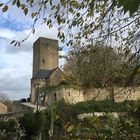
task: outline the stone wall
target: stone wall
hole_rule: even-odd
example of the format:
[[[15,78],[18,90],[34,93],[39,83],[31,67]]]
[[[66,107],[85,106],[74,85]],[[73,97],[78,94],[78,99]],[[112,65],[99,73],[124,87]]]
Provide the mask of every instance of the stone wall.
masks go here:
[[[64,73],[59,69],[61,68],[57,68],[51,75],[50,77],[50,81],[49,85],[54,85],[52,86],[59,85],[64,79]]]
[[[7,113],[8,109],[8,107],[4,104],[1,102],[0,103],[0,114],[5,113]]]
[[[113,88],[114,92],[114,99],[116,102],[120,102],[126,100],[140,100],[140,87],[132,87],[134,88],[129,87],[125,88],[119,87],[115,87]],[[93,88],[94,89],[87,90],[85,94],[84,95],[85,102],[87,100],[100,100],[109,99],[111,98],[110,95],[111,97],[110,93],[111,93],[110,89],[99,89],[101,88],[97,89]]]
[[[67,89],[63,88],[57,92],[57,99],[59,100],[63,99],[67,102],[70,103],[74,103],[81,102],[85,100],[84,98],[83,91],[82,90],[78,90],[70,88],[69,90],[69,88]]]
[[[58,40],[51,39],[40,37],[39,39],[35,41],[33,49],[33,75],[41,69],[51,70],[58,67]]]
[[[47,105],[51,105],[54,101],[58,101],[63,99],[64,101],[69,103],[74,104],[78,102],[93,100],[99,101],[100,100],[110,99],[110,89],[99,89],[95,88],[88,90],[85,92],[82,90],[78,90],[71,88],[62,88],[52,93],[47,93],[45,102],[46,102]],[[116,102],[120,102],[126,100],[140,100],[140,87],[132,88],[126,88],[114,87],[114,99]]]
[[[64,101],[72,104],[76,104],[75,103],[84,101],[83,91],[72,89],[73,88],[69,89],[62,88],[56,91],[52,92],[46,94],[45,103],[45,104],[50,106],[51,105],[56,101],[64,100]]]
[[[34,105],[36,100],[37,94],[36,96],[37,92],[40,92],[36,90],[39,90],[40,87],[46,86],[46,79],[32,79],[31,82],[31,101]]]

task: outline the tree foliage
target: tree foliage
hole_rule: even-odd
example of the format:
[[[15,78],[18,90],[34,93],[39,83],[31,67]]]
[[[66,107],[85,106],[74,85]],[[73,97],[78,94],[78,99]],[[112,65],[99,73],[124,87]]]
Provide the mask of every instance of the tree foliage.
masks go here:
[[[84,47],[84,49],[81,47],[76,47],[70,51],[66,62],[64,66],[64,71],[69,80],[74,83],[86,88],[97,87],[101,87],[99,88],[106,87],[115,85],[120,86],[125,86],[125,82],[126,82],[130,72],[135,66],[133,63],[129,63],[126,68],[124,65],[124,54],[118,54],[116,50],[112,48],[108,47],[96,47],[89,46],[88,48]]]
[[[139,56],[140,50],[139,46],[140,42],[140,12],[140,4],[139,0],[127,1],[129,0],[91,0],[87,1],[81,0],[82,1],[74,0],[57,0],[59,1],[51,0],[43,0],[39,1],[35,0],[28,0],[24,1],[18,0],[11,0],[1,3],[0,2],[0,7],[3,12],[7,12],[10,6],[15,6],[24,12],[25,15],[30,14],[33,20],[32,28],[31,31],[27,37],[20,41],[14,40],[10,43],[20,47],[20,43],[26,40],[30,35],[35,33],[35,27],[39,20],[40,21],[45,24],[51,29],[54,25],[58,30],[58,36],[61,41],[67,46],[83,46],[88,47],[90,44],[94,47],[104,44],[104,46],[108,46],[112,47],[116,46],[119,53],[123,53],[126,57],[124,63],[125,67],[130,61],[133,62],[137,59],[135,66],[130,73],[132,72],[129,79],[130,84],[133,78],[134,80],[134,76],[136,72],[135,68],[139,69]],[[134,54],[128,59],[127,59],[131,51]]]

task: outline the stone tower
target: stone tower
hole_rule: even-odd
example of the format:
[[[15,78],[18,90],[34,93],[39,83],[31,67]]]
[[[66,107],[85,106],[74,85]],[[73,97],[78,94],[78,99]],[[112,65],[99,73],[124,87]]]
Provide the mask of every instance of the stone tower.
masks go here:
[[[39,102],[39,96],[42,94],[40,90],[43,86],[47,87],[48,86],[52,86],[59,85],[63,79],[64,75],[60,68],[59,69],[58,58],[58,42],[57,40],[40,37],[40,38],[35,41],[33,45],[33,72],[31,82],[31,102],[34,104],[36,104],[38,100]],[[51,98],[48,98],[50,99],[46,102],[50,102],[51,100]],[[45,100],[44,98],[43,100]],[[44,97],[45,99],[45,96]]]
[[[50,39],[41,37],[35,41],[33,45],[33,76],[40,70],[42,69],[47,70],[52,70],[58,67],[58,40]]]

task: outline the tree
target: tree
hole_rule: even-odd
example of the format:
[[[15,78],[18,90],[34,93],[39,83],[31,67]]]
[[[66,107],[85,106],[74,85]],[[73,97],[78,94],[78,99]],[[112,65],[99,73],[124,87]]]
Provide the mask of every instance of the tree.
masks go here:
[[[70,52],[65,65],[64,66],[64,71],[70,80],[72,80],[72,82],[77,82],[77,84],[82,85],[82,86],[87,88],[94,87],[106,87],[114,85],[119,85],[124,86],[124,82],[123,79],[126,79],[126,75],[128,74],[128,71],[125,71],[125,73],[122,73],[123,65],[122,66],[123,61],[121,61],[121,57],[116,51],[111,48],[107,47],[97,47],[95,48],[91,46],[89,48],[85,48],[84,50],[81,48],[75,48]]]
[[[2,12],[6,12],[11,3],[21,9],[26,16],[29,12],[29,9],[35,7],[36,10],[31,13],[31,17],[33,18],[33,23],[31,31],[28,37],[20,41],[14,40],[10,43],[15,46],[26,40],[30,35],[30,34],[35,33],[35,26],[38,20],[42,20],[45,25],[46,23],[49,28],[56,26],[58,29],[58,36],[63,43],[66,43],[67,46],[86,46],[96,44],[92,47],[100,46],[102,43],[105,46],[115,47],[117,43],[117,48],[120,53],[123,52],[127,57],[129,54],[129,50],[133,51],[134,55],[130,58],[131,60],[136,58],[136,56],[139,56],[140,48],[139,49],[140,37],[140,26],[139,22],[140,16],[140,1],[138,0],[129,1],[123,0],[91,0],[87,1],[71,0],[72,1],[66,0],[55,1],[53,0],[43,0],[39,1],[35,0],[27,0],[23,2],[19,0],[11,0],[0,4]],[[139,66],[139,60],[136,66],[133,70]],[[125,61],[124,65],[127,65],[128,62]],[[130,74],[130,79],[134,78]]]
[[[0,119],[0,139],[3,140],[14,140],[12,139],[17,140],[18,140],[24,135],[24,131],[22,131],[22,130],[18,123],[15,119],[10,119],[6,120],[4,119]]]

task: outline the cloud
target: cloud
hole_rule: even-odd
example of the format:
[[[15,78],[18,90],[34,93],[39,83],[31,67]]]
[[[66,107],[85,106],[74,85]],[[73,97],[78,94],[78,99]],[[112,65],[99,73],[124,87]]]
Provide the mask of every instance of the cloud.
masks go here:
[[[0,92],[3,93],[7,94],[10,99],[19,99],[23,97],[29,97],[30,91],[30,80],[32,76],[32,46],[34,41],[40,36],[50,38],[57,39],[56,34],[57,36],[57,30],[54,28],[50,30],[45,26],[40,26],[36,29],[36,33],[35,34],[30,36],[21,46],[22,47],[14,47],[9,45],[10,41],[13,39],[23,39],[29,32],[29,30],[19,31],[15,31],[7,29],[0,28],[0,32],[4,32],[5,34],[4,36],[4,34],[0,36],[1,37],[0,42],[1,42],[0,46],[3,46],[1,50],[0,51],[0,82]],[[60,60],[60,65],[64,64],[63,60]],[[66,51],[63,51],[63,55],[65,52]],[[7,37],[6,35],[7,33]]]
[[[0,28],[0,37],[3,38],[11,39],[12,38],[15,36],[15,31],[13,31],[9,29],[4,28]]]
[[[30,32],[33,21],[30,16],[31,11],[29,11],[29,15],[25,16],[21,10],[15,7],[9,7],[9,11],[4,14],[0,14],[1,21],[0,24],[0,82],[0,93],[4,93],[7,94],[10,99],[19,99],[23,97],[29,97],[30,91],[30,80],[32,76],[32,48],[33,44],[38,38],[39,37],[44,37],[48,38],[57,39],[57,26],[54,26],[54,27],[50,29],[45,25],[38,24],[41,22],[37,22],[35,34],[32,34],[26,41],[22,43],[20,47],[14,47],[9,43],[13,40],[22,40],[26,38]],[[60,65],[64,64],[64,60],[62,58],[60,61]],[[66,53],[66,49],[60,53],[64,54]],[[59,41],[59,46],[63,46],[62,45]],[[35,10],[37,9],[32,9]]]
[[[6,67],[0,68],[0,92],[2,93],[6,93],[9,97],[11,99],[18,99],[22,97],[28,97],[30,92],[30,83],[32,68],[32,55],[27,53],[21,52],[23,53],[14,54],[16,55],[12,54],[3,53],[2,57],[2,61],[6,64]]]
[[[46,26],[45,25],[41,25],[37,27],[35,31],[35,34],[31,34],[27,40],[20,44],[22,45],[19,47],[12,47],[12,45],[9,45],[12,40],[15,40],[20,41],[24,39],[28,36],[31,31],[31,29],[22,31],[13,32],[11,31],[13,34],[10,36],[14,36],[13,37],[9,39],[7,36],[7,52],[10,53],[25,52],[31,52],[32,50],[33,43],[40,37],[44,37],[49,38],[57,39],[57,29],[55,28],[50,29]],[[5,34],[7,34],[6,32]]]

